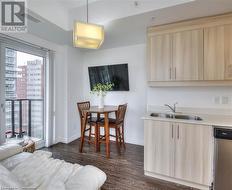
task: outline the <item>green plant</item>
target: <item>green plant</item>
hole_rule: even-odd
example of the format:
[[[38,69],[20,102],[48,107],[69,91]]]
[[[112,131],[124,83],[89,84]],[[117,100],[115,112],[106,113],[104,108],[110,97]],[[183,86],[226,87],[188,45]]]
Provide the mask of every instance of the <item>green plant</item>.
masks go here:
[[[109,91],[113,89],[114,84],[113,83],[109,83],[103,84],[99,83],[95,85],[94,84],[93,88],[91,92],[92,94],[96,94],[97,96],[101,95],[104,96],[108,93],[106,92]]]

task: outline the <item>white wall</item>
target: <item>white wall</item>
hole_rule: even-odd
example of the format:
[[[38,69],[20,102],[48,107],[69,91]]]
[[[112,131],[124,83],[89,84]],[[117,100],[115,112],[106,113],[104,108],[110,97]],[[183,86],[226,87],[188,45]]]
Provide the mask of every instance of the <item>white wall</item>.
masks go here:
[[[116,104],[128,102],[128,110],[126,118],[126,123],[125,127],[126,131],[126,142],[137,144],[143,144],[143,123],[140,118],[144,115],[147,105],[162,106],[167,103],[171,104],[177,101],[180,107],[206,108],[221,109],[232,109],[232,104],[225,105],[213,103],[216,96],[228,96],[232,98],[232,87],[169,87],[155,88],[147,87],[146,80],[146,46],[143,44],[138,45],[95,51],[90,51],[84,54],[83,76],[84,98],[85,100],[90,99],[93,104],[97,104],[97,98],[89,93],[90,89],[89,85],[88,72],[87,70],[88,66],[105,65],[109,64],[128,63],[129,65],[130,92],[113,92],[108,94],[106,98],[106,104]]]
[[[95,51],[91,51],[84,54],[83,71],[83,100],[91,100],[91,103],[97,105],[97,99],[94,95],[90,95],[90,88],[88,74],[88,66],[90,66],[116,64],[128,63],[129,69],[129,73],[130,91],[126,92],[112,92],[107,95],[105,100],[105,104],[110,105],[116,105],[124,103],[128,103],[128,108],[126,117],[125,128],[125,141],[130,143],[137,144],[143,144],[143,123],[141,119],[146,109],[146,92],[145,69],[145,44],[127,47],[123,47],[111,49]]]
[[[83,77],[82,66],[82,56],[80,52],[76,49],[71,47],[67,47],[67,51],[68,69],[67,75],[68,79],[68,86],[67,90],[68,94],[67,104],[68,112],[68,120],[67,124],[68,128],[68,138],[67,142],[70,142],[80,137],[81,136],[80,129],[80,123],[79,114],[77,110],[77,106],[76,104],[77,102],[82,100],[83,90],[82,82]]]
[[[165,104],[172,104],[176,102],[178,102],[178,106],[180,107],[195,108],[202,108],[223,109],[232,109],[231,101],[232,99],[232,88],[230,87],[172,87],[166,88],[168,87],[162,88],[148,88],[148,94],[147,103],[148,105],[161,106]],[[217,97],[221,97],[223,96],[230,97],[230,103],[228,104],[216,104],[214,100],[216,96]]]

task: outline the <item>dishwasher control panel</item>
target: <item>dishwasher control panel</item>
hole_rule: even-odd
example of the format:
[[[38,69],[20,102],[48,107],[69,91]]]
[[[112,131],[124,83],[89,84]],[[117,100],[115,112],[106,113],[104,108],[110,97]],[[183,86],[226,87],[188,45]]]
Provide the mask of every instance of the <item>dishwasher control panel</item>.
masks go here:
[[[214,131],[214,137],[216,138],[223,139],[232,140],[232,129],[217,128],[215,128]]]

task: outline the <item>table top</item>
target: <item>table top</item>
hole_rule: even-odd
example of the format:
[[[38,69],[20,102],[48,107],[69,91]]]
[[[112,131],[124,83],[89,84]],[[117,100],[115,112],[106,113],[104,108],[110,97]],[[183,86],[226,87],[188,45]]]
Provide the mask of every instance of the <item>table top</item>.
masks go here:
[[[89,113],[105,113],[116,112],[118,110],[118,106],[114,106],[108,105],[106,106],[103,107],[105,108],[98,108],[98,106],[91,106],[90,109],[86,110],[85,111]]]

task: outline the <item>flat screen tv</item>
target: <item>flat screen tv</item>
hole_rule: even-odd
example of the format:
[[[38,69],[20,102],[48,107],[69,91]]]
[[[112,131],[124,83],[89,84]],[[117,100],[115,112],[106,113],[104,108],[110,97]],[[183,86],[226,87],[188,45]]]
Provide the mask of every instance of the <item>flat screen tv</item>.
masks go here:
[[[114,85],[112,91],[129,91],[129,85],[128,68],[128,64],[119,64],[115,65],[110,65],[102,66],[88,67],[89,76],[90,84],[91,91],[95,85],[99,83],[105,84],[106,83],[113,83]]]

